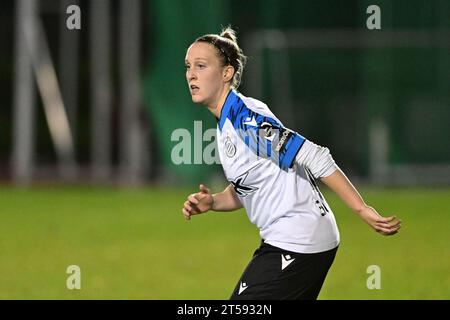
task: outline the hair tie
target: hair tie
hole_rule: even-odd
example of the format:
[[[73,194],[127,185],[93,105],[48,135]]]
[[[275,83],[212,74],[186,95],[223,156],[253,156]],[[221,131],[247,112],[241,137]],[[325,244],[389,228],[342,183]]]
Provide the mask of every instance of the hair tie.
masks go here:
[[[229,57],[226,53],[221,46],[218,45],[216,41],[210,41],[211,44],[221,51],[223,55],[226,59],[229,65],[230,64],[231,66],[231,62]]]

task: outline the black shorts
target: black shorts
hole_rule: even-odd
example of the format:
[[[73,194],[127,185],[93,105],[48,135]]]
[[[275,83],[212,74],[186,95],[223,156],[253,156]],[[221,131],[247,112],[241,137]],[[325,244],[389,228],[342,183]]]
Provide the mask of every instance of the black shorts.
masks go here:
[[[319,293],[335,257],[338,247],[324,252],[307,254],[288,251],[265,243],[262,241],[261,245],[255,252],[252,259],[240,279],[230,298],[232,300],[270,300],[297,299],[316,300]]]

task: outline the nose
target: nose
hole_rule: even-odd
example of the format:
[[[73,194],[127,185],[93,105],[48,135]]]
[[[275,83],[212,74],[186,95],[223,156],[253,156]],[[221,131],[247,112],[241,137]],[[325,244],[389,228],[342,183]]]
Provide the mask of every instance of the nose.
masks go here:
[[[188,82],[192,80],[196,79],[196,75],[193,69],[192,68],[186,71],[186,75]]]

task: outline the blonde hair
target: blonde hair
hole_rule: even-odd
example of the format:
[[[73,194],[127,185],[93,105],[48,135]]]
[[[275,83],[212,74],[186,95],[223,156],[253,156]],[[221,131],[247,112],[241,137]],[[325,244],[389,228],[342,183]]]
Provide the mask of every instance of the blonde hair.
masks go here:
[[[238,88],[241,82],[243,72],[247,59],[242,50],[238,45],[237,40],[236,31],[229,26],[223,29],[222,29],[219,35],[215,34],[210,34],[204,35],[196,39],[195,42],[204,42],[212,44],[217,50],[218,54],[221,59],[223,66],[229,65],[233,66],[235,71],[232,80],[231,86],[236,89]]]

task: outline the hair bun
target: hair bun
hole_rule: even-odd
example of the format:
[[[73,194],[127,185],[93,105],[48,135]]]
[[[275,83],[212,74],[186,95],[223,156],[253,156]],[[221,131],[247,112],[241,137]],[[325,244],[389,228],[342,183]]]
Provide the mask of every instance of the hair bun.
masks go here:
[[[237,40],[236,31],[232,29],[232,28],[228,26],[229,27],[227,27],[221,31],[220,36],[228,39],[232,41],[233,42],[237,43]]]
[[[231,82],[231,87],[235,89],[239,87],[241,80],[243,72],[244,67],[246,63],[247,57],[243,53],[242,49],[238,46],[236,32],[231,26],[227,26],[221,30],[220,35],[216,34],[208,34],[201,36],[194,41],[197,42],[203,42],[208,43],[213,46],[217,49],[217,56],[220,60],[221,66],[231,65],[234,69],[234,73]]]

